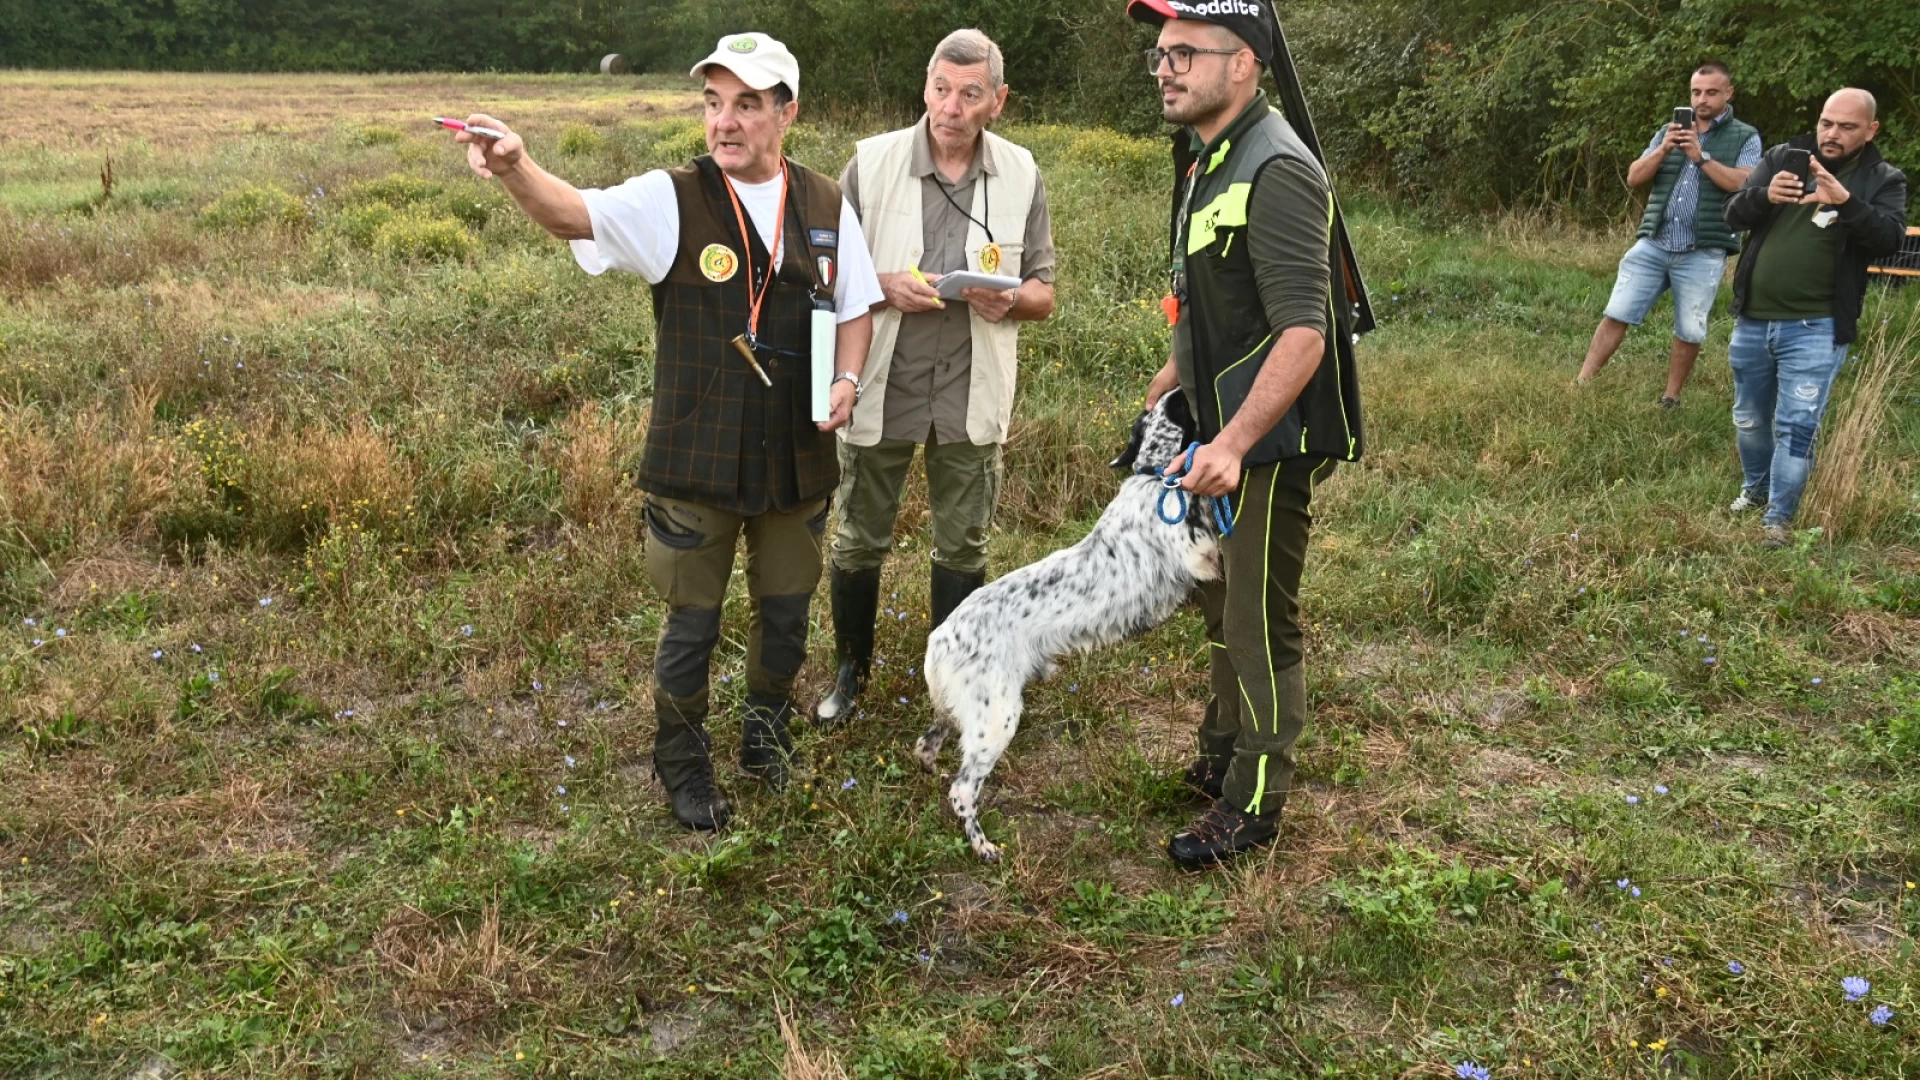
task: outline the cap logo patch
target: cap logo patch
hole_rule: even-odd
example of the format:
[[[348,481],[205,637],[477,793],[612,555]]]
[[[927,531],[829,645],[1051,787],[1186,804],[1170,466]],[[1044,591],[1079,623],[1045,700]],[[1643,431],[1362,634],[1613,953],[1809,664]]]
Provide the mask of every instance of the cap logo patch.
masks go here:
[[[750,38],[740,38],[729,44],[728,48],[732,51],[739,53],[750,53],[756,50],[757,42]]]
[[[731,279],[737,272],[739,264],[738,258],[732,250],[723,244],[709,244],[701,253],[699,263],[701,271],[705,277],[714,282],[724,282]]]

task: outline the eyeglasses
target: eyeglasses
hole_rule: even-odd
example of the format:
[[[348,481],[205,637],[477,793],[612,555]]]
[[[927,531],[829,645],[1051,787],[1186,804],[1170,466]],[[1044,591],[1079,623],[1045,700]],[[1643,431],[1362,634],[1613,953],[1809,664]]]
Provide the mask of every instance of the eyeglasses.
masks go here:
[[[1172,74],[1181,75],[1190,71],[1196,55],[1203,54],[1232,56],[1243,50],[1236,49],[1197,48],[1181,45],[1167,49],[1153,48],[1146,49],[1143,54],[1150,75],[1158,75],[1163,60],[1168,63]]]

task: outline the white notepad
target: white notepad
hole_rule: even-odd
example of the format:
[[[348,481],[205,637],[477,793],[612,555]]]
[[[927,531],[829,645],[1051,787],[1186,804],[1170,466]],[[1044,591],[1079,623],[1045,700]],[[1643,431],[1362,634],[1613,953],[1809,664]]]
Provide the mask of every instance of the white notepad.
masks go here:
[[[959,298],[962,290],[968,288],[981,288],[998,291],[1012,290],[1020,287],[1021,279],[1013,276],[987,274],[971,271],[958,271],[941,276],[935,284],[937,292],[942,299],[954,300]]]

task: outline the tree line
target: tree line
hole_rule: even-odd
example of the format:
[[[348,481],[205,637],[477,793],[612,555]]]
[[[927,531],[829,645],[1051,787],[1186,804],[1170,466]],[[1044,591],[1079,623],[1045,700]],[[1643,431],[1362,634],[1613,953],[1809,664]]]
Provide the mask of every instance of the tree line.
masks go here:
[[[1405,196],[1490,207],[1560,204],[1611,212],[1627,197],[1620,176],[1669,107],[1685,103],[1686,77],[1704,59],[1721,59],[1735,72],[1736,109],[1774,142],[1809,128],[1827,91],[1843,84],[1865,85],[1881,100],[1883,150],[1911,171],[1920,161],[1920,5],[1906,0],[1859,0],[1844,6],[1737,0],[1278,0],[1325,142],[1341,175]],[[1137,55],[1151,33],[1125,18],[1120,0],[235,0],[0,0],[0,66],[263,71],[592,71],[603,53],[623,52],[640,71],[682,71],[724,31],[751,27],[781,36],[802,59],[809,109],[904,114],[915,109],[924,61],[941,35],[957,26],[980,26],[1003,44],[1018,111],[1027,117],[1104,124],[1139,134],[1160,130],[1155,99]]]

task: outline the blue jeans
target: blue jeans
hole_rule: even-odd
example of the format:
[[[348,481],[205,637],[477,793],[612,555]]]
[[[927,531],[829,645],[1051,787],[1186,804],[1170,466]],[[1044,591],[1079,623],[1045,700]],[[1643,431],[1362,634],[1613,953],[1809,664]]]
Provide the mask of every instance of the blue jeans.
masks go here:
[[[1620,260],[1615,283],[1604,314],[1610,319],[1633,326],[1640,325],[1663,292],[1673,290],[1675,314],[1674,336],[1684,342],[1697,345],[1704,341],[1711,312],[1725,271],[1726,253],[1718,249],[1697,249],[1680,253],[1665,251],[1646,239],[1638,240]]]
[[[1745,491],[1767,493],[1768,503],[1762,521],[1768,525],[1785,525],[1795,516],[1812,467],[1815,441],[1834,379],[1848,353],[1848,347],[1834,345],[1832,319],[1762,321],[1741,316],[1736,320],[1729,351],[1734,384],[1733,420]]]

